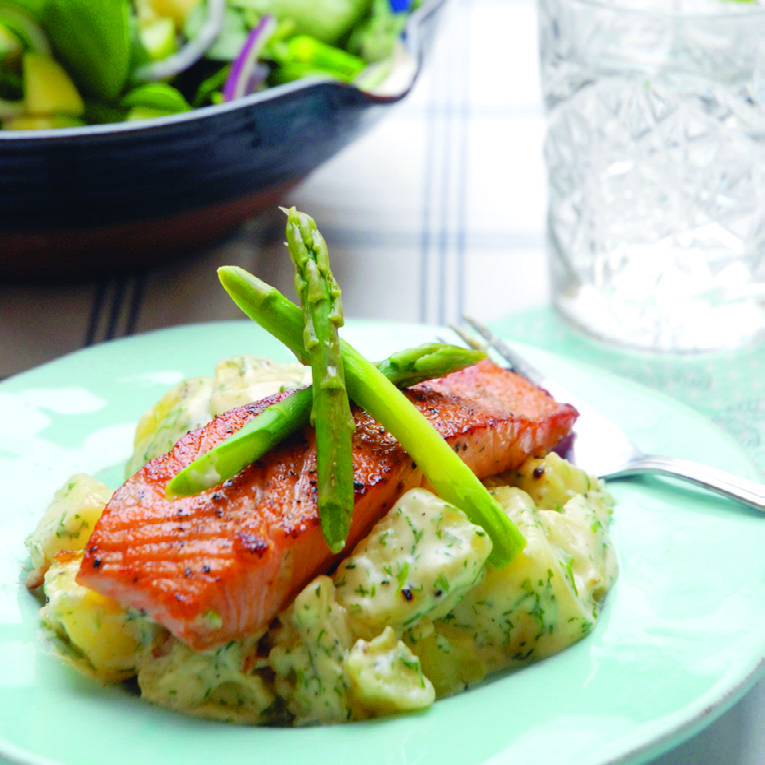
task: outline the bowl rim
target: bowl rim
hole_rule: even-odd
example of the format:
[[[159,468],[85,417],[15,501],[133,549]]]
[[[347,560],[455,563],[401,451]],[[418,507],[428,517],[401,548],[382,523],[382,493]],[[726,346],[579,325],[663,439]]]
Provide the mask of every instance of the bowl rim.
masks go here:
[[[224,103],[194,108],[189,111],[172,115],[128,122],[120,122],[53,129],[6,131],[0,129],[0,145],[36,142],[65,142],[86,140],[95,136],[117,136],[177,125],[193,121],[205,121],[226,113],[246,109],[261,103],[287,99],[300,92],[321,88],[352,94],[371,106],[392,104],[401,100],[410,92],[418,78],[423,65],[423,51],[420,38],[421,27],[432,16],[443,8],[449,0],[425,0],[421,6],[412,13],[406,23],[401,37],[404,48],[415,60],[414,70],[408,82],[394,94],[382,94],[363,89],[356,85],[326,77],[309,77],[286,83]]]

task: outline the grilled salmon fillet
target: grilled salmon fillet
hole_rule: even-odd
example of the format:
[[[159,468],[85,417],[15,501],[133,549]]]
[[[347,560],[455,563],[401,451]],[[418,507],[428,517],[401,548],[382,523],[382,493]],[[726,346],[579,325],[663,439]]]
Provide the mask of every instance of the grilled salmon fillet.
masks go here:
[[[265,627],[302,587],[318,574],[328,571],[337,560],[324,542],[317,513],[316,488],[316,455],[313,431],[307,427],[226,482],[197,496],[166,500],[165,487],[174,475],[287,393],[279,395],[232,410],[179,440],[170,453],[153,459],[116,491],[92,533],[77,579],[82,584],[129,607],[140,609],[195,649],[206,649]],[[571,405],[555,403],[551,396],[522,377],[484,360],[475,366],[407,389],[408,397],[481,479],[520,465],[529,456],[544,456],[570,431],[578,413]],[[354,409],[356,428],[353,439],[355,506],[346,549],[350,551],[405,491],[424,484],[423,475],[395,439],[364,411]]]

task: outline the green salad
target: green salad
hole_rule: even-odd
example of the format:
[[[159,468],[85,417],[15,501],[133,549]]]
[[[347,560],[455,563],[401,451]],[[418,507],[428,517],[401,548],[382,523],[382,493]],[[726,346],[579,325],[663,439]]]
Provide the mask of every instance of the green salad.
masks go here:
[[[0,0],[0,126],[5,130],[34,130],[138,120],[166,116],[236,99],[264,89],[306,77],[318,76],[373,87],[389,70],[396,42],[410,14],[421,4],[422,0]]]

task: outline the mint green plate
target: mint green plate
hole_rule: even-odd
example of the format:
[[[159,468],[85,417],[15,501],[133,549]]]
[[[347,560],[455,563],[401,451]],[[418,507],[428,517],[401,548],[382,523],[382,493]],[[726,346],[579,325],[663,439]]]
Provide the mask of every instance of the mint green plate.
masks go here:
[[[73,471],[96,473],[116,484],[130,449],[134,422],[169,386],[187,375],[209,374],[220,357],[249,351],[287,360],[286,351],[252,324],[244,321],[176,328],[118,341],[75,353],[0,384],[0,756],[19,762],[118,765],[125,763],[332,763],[336,765],[462,765],[528,763],[592,765],[615,761],[637,763],[666,750],[716,717],[753,683],[762,663],[765,643],[765,520],[753,512],[712,496],[652,479],[611,484],[618,503],[613,529],[622,571],[596,629],[588,638],[557,656],[515,673],[502,674],[459,696],[439,702],[426,713],[341,726],[292,730],[242,728],[193,719],[150,706],[119,688],[105,688],[79,676],[47,652],[37,629],[38,602],[24,588],[26,557],[24,541],[56,489]],[[615,418],[645,449],[693,458],[753,478],[755,471],[739,447],[711,424],[675,402],[593,369],[528,348],[520,348],[534,363]],[[435,330],[419,325],[356,323],[346,328],[345,337],[371,358],[434,338]]]

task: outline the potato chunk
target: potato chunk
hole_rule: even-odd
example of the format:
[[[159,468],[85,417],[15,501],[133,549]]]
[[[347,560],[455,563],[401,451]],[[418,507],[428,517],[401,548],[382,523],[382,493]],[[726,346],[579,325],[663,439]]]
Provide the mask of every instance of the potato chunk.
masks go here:
[[[351,685],[351,693],[355,701],[367,709],[371,715],[408,711],[429,707],[435,700],[435,692],[432,684],[422,673],[419,660],[403,642],[397,639],[393,629],[387,626],[380,635],[369,642],[362,640],[356,642],[345,660],[345,669]]]
[[[116,602],[78,584],[75,580],[83,553],[60,553],[45,575],[45,593],[48,601],[41,611],[41,621],[63,642],[62,649],[71,648],[64,656],[76,666],[103,681],[118,681],[134,675],[143,651],[149,649],[159,634],[163,632],[162,628],[134,612],[125,610]]]
[[[463,512],[423,489],[416,489],[406,493],[339,567],[334,577],[338,600],[347,610],[358,633],[370,637],[378,634],[389,624],[399,637],[404,630],[413,628],[426,616],[433,619],[446,614],[480,578],[491,547],[490,539],[481,528],[469,522]]]
[[[86,474],[75,474],[55,493],[54,497],[33,533],[27,538],[26,542],[33,568],[27,579],[27,587],[33,589],[42,584],[44,575],[52,563],[55,554],[61,551],[78,551],[84,549],[96,522],[100,517],[105,506],[111,497],[112,491],[102,482]]]

